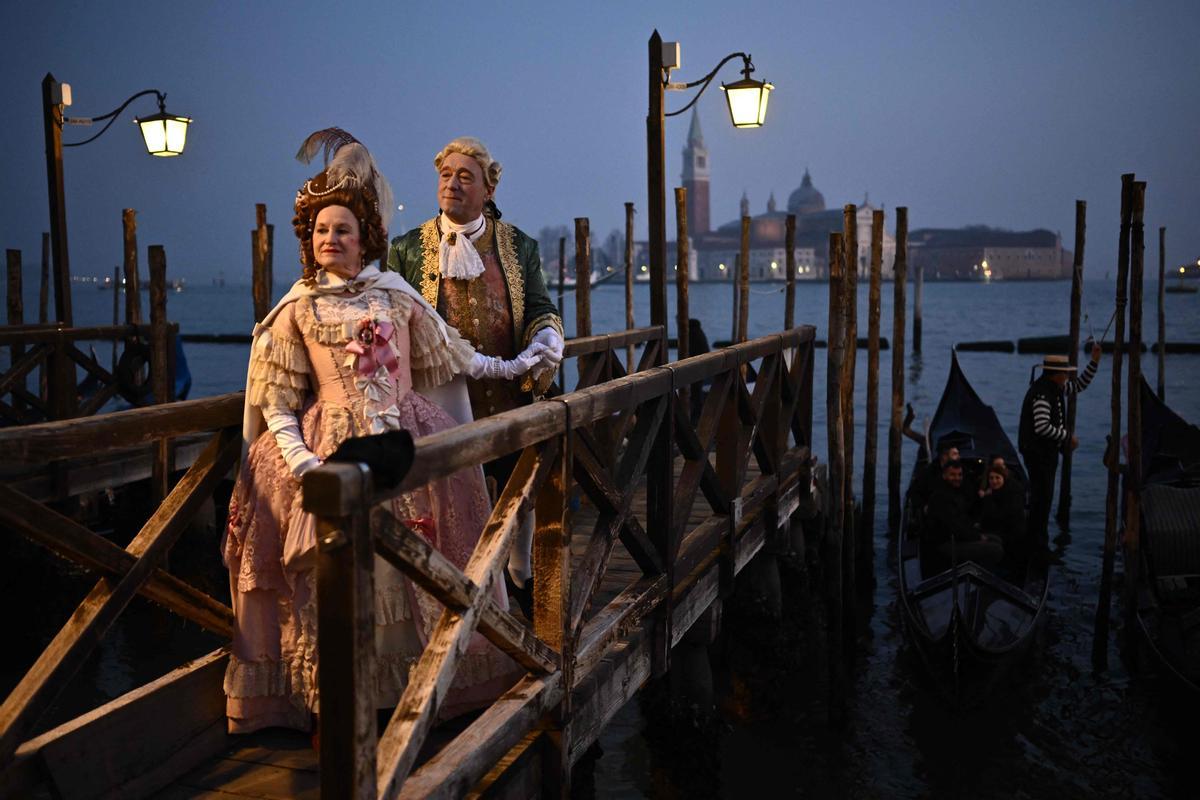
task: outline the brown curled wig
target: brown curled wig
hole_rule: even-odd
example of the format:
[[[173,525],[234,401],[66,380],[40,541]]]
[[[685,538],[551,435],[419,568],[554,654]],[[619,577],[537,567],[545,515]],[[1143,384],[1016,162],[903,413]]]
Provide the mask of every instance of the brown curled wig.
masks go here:
[[[353,175],[348,175],[331,188],[327,187],[327,172],[323,171],[303,185],[297,193],[294,209],[293,228],[298,239],[303,272],[302,279],[306,281],[314,280],[318,269],[314,254],[312,241],[315,218],[322,209],[331,206],[342,206],[348,208],[358,221],[364,264],[379,260],[386,255],[388,245],[387,231],[380,214],[378,200],[374,186],[361,184]]]

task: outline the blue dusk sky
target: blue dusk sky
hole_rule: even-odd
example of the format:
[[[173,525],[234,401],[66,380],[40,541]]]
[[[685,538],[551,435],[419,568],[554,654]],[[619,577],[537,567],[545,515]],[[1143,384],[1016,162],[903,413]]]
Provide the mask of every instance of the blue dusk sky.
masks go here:
[[[731,51],[750,51],[760,76],[776,84],[765,128],[739,132],[730,127],[721,92],[710,88],[697,105],[710,156],[713,224],[734,219],[743,190],[758,214],[773,191],[782,207],[808,167],[831,208],[869,198],[888,209],[907,204],[912,228],[975,225],[1058,230],[1071,248],[1076,198],[1089,201],[1087,267],[1097,277],[1115,265],[1120,174],[1131,170],[1147,182],[1147,265],[1157,264],[1157,227],[1167,226],[1168,264],[1200,258],[1200,3],[1193,1],[940,2],[430,3],[191,2],[48,2],[8,4],[0,40],[5,119],[0,144],[4,157],[3,246],[25,251],[26,282],[34,279],[41,230],[48,230],[40,84],[46,71],[73,86],[72,116],[99,116],[144,87],[165,90],[170,111],[195,117],[184,156],[167,160],[147,157],[131,118],[155,111],[152,97],[137,101],[101,139],[64,155],[71,257],[74,274],[106,274],[121,261],[121,209],[137,208],[144,270],[146,244],[164,244],[171,274],[202,282],[222,270],[230,282],[247,282],[255,202],[265,202],[276,233],[275,276],[282,282],[297,263],[289,226],[294,190],[312,170],[292,159],[301,139],[317,128],[338,124],[371,148],[406,208],[392,228],[408,229],[435,213],[433,155],[446,140],[464,133],[483,138],[505,167],[497,198],[506,218],[531,233],[587,215],[597,239],[623,224],[623,202],[637,203],[639,239],[645,236],[646,41],[654,29],[683,46],[678,80],[695,80]],[[687,116],[667,121],[667,188],[678,185]],[[64,139],[77,142],[96,129],[67,128]],[[719,79],[736,80],[736,64],[729,64]],[[670,92],[669,111],[689,99]]]

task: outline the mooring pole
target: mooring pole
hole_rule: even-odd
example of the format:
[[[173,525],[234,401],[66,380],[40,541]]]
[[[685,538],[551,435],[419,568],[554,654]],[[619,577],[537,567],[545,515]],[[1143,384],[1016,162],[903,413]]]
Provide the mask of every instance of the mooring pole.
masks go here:
[[[560,319],[564,318],[565,265],[565,255],[566,237],[559,237],[559,244],[558,284],[557,295],[557,300]]]
[[[625,202],[625,209],[625,321],[627,330],[635,327],[634,302],[634,269],[633,265],[634,245],[634,202]],[[631,344],[626,350],[626,373],[632,373],[634,369],[634,348]]]
[[[687,188],[677,187],[675,193],[677,228],[677,247],[675,273],[677,296],[677,360],[682,360],[690,356],[689,325],[689,280],[688,267],[690,258],[688,237]],[[690,387],[682,386],[678,388],[679,401],[684,409],[690,409]]]
[[[24,321],[22,276],[22,255],[20,250],[9,248],[6,252],[7,282],[7,325],[22,325]],[[27,377],[23,377],[14,388],[12,401],[14,410],[19,414],[24,413],[25,401],[16,389],[24,389],[27,384]],[[10,366],[15,365],[25,354],[24,344],[10,344]]]
[[[832,724],[844,721],[846,688],[844,630],[845,626],[844,553],[844,530],[845,470],[841,380],[845,343],[842,282],[843,264],[841,234],[831,233],[829,239],[829,294],[827,362],[827,430],[829,506],[826,516],[825,569],[829,623],[828,647],[830,692],[829,718]]]
[[[1068,358],[1071,367],[1078,367],[1080,345],[1079,343],[1086,226],[1086,201],[1077,200],[1073,268],[1070,301],[1070,318],[1068,340]],[[1069,528],[1073,453],[1070,443],[1075,431],[1077,394],[1072,393],[1067,396],[1067,421],[1068,437],[1063,448],[1063,465],[1056,521],[1065,529]]]
[[[863,556],[873,552],[870,541],[874,528],[875,514],[879,371],[882,258],[882,243],[884,223],[884,213],[880,208],[872,211],[868,315],[868,357],[866,411],[866,424],[864,438],[864,450],[862,500]]]
[[[895,530],[899,523],[901,513],[902,417],[905,400],[904,369],[907,261],[907,207],[897,207],[896,212],[896,221],[893,300],[893,331],[891,372],[892,392],[888,447],[888,529]]]
[[[1157,383],[1156,387],[1159,400],[1165,402],[1165,282],[1165,227],[1159,227],[1159,261],[1157,299]]]
[[[1121,391],[1122,379],[1121,372],[1124,347],[1126,296],[1129,262],[1132,197],[1134,174],[1122,175],[1122,188],[1120,209],[1121,219],[1118,252],[1117,277],[1110,405],[1111,425],[1105,459],[1107,469],[1106,516],[1101,582],[1095,624],[1092,659],[1095,670],[1104,670],[1107,665],[1107,645],[1111,606],[1111,588],[1118,531],[1118,497],[1120,489]]]
[[[740,241],[740,252],[738,276],[739,293],[738,314],[738,328],[736,340],[738,343],[748,341],[749,294],[750,254],[750,237],[751,217],[744,214],[741,218]]]
[[[148,250],[150,281],[151,354],[150,375],[155,405],[167,403],[173,399],[173,376],[170,366],[173,356],[173,341],[167,315],[166,262],[164,248],[160,245],[151,245]],[[156,439],[152,470],[151,489],[156,502],[161,503],[170,490],[170,475],[173,470],[173,449],[169,439]]]
[[[576,267],[575,271],[576,283],[576,337],[592,336],[590,296],[591,280],[589,219],[585,217],[575,218],[575,233]]]
[[[114,266],[112,278],[112,325],[115,327],[120,324],[120,307],[121,291],[120,284],[121,268],[118,266]],[[117,343],[118,339],[114,336],[112,340],[111,363],[111,369],[114,375],[116,374],[117,360]]]
[[[1143,336],[1144,221],[1146,181],[1135,181],[1133,185],[1129,288],[1129,317],[1130,325],[1127,397],[1128,411],[1127,425],[1128,455],[1125,504],[1124,535],[1126,574],[1124,582],[1126,612],[1131,622],[1135,614],[1138,591],[1140,555],[1140,517],[1142,482],[1141,365],[1141,352]]]
[[[919,264],[915,268],[914,302],[912,336],[913,334],[912,351],[915,355],[921,353],[922,329],[923,266]]]
[[[856,644],[853,632],[856,628],[858,552],[858,531],[854,492],[855,392],[857,344],[857,287],[858,257],[857,206],[848,203],[843,210],[843,229],[842,252],[844,265],[841,283],[841,290],[845,354],[842,366],[841,390],[845,465],[843,487],[845,496],[843,508],[843,532],[844,612],[849,632],[844,639],[846,655],[852,657]]]
[[[272,227],[267,224],[267,210],[265,204],[260,203],[256,205],[256,228],[252,232],[252,287],[255,321],[260,323],[269,312],[272,306],[273,259],[271,251]]]
[[[795,236],[796,214],[788,214],[785,221],[786,281],[784,321],[784,330],[790,330],[794,325],[796,281]]]
[[[122,210],[123,262],[125,283],[123,292],[125,300],[125,322],[130,325],[139,325],[142,321],[138,267],[138,253],[136,211],[130,208]]]

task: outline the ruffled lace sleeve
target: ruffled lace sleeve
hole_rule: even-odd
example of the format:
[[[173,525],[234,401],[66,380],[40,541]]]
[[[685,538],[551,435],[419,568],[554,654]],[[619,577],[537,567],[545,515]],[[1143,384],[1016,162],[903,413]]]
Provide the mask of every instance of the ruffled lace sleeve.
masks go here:
[[[275,408],[300,409],[310,388],[309,376],[311,367],[295,315],[298,303],[292,303],[281,311],[268,329],[257,336],[252,347],[247,402],[261,408]]]
[[[439,318],[426,312],[405,294],[404,300],[410,307],[409,326],[412,381],[417,390],[433,388],[443,385],[465,370],[470,363],[475,351],[469,342],[453,327],[446,324]]]

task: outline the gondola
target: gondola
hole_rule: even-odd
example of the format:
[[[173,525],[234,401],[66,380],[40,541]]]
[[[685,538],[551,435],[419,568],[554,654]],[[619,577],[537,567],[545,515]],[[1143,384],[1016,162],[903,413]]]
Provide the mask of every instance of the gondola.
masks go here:
[[[1141,531],[1139,540],[1136,620],[1139,633],[1160,674],[1196,698],[1200,698],[1200,428],[1185,421],[1158,399],[1143,379],[1141,386],[1142,442]]]
[[[923,518],[910,481],[902,518],[898,548],[899,602],[905,638],[922,659],[937,686],[957,703],[970,706],[988,696],[1029,652],[1045,617],[1049,564],[1045,553],[1033,553],[1019,571],[1025,575],[1019,579],[968,560],[946,565],[929,553],[922,554]],[[961,461],[979,476],[991,455],[1002,455],[1009,470],[1027,487],[1029,483],[1016,451],[991,407],[984,403],[966,379],[953,351],[949,376],[913,473],[913,482],[928,467],[931,444],[950,436],[958,441]]]

